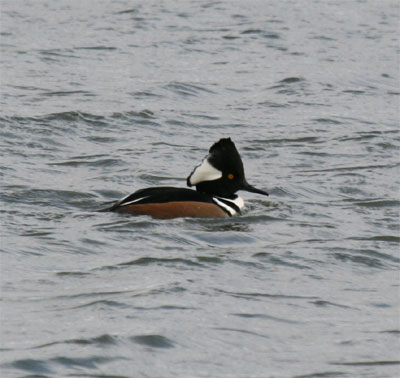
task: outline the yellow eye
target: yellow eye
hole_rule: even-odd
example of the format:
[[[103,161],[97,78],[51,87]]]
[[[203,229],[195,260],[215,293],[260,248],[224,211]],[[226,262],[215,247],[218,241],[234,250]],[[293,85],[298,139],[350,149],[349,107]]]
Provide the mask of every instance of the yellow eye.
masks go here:
[[[234,178],[234,175],[231,173],[227,175],[227,178],[231,180],[235,179]]]

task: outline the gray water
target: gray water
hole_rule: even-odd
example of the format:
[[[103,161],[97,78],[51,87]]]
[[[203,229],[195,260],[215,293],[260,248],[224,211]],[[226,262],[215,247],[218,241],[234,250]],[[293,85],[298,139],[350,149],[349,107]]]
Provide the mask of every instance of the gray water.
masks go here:
[[[398,377],[400,373],[399,268],[399,5],[397,1],[171,1],[1,1],[1,232],[1,377]],[[228,135],[235,141],[244,161],[248,182],[271,193],[269,198],[242,192],[248,208],[241,216],[220,220],[179,219],[164,221],[94,211],[142,187],[169,185],[185,187],[185,179],[215,141]]]

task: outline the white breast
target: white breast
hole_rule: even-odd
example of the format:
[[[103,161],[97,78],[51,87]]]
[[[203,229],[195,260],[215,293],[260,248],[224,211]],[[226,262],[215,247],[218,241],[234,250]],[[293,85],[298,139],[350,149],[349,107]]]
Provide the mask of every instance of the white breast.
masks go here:
[[[234,199],[230,199],[219,197],[213,197],[213,200],[221,207],[228,211],[232,216],[237,214],[238,213],[235,208],[230,206],[230,202],[231,203],[236,206],[241,210],[244,208],[244,201],[240,196],[236,196],[236,198]]]

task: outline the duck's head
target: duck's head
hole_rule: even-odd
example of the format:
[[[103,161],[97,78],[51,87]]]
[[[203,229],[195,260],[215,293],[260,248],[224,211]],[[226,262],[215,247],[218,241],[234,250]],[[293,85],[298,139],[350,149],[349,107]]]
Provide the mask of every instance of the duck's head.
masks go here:
[[[244,172],[243,162],[234,144],[230,138],[223,138],[211,146],[209,153],[202,162],[201,164],[197,166],[187,178],[187,186],[196,186],[196,190],[202,192],[226,198],[232,197],[233,194],[240,190],[256,193],[269,196],[267,192],[256,188],[247,183]]]

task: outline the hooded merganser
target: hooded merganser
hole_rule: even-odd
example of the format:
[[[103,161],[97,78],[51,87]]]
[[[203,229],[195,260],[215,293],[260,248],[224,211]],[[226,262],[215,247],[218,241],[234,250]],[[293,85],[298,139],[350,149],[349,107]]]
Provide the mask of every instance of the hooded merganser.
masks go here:
[[[167,187],[159,187],[142,189],[121,199],[111,207],[103,211],[113,211],[135,215],[149,215],[155,218],[166,219],[181,217],[222,218],[239,214],[244,205],[243,199],[235,194],[239,189],[268,196],[267,192],[256,188],[247,183],[241,158],[234,144],[230,138],[224,138],[213,144],[204,160],[194,169],[187,179],[188,187],[196,186],[196,190],[183,188]]]

